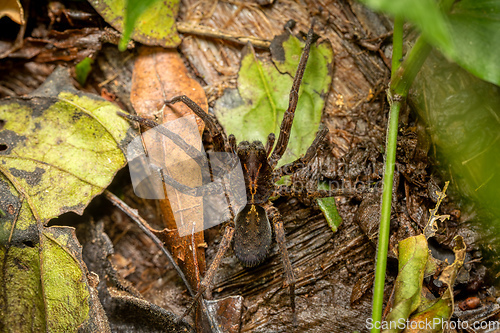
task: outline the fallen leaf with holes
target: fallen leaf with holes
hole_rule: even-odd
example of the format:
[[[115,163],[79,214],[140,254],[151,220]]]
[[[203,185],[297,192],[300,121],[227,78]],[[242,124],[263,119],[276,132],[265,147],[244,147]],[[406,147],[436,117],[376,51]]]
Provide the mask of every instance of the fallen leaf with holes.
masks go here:
[[[109,331],[106,318],[94,289],[98,281],[89,273],[81,257],[81,248],[76,239],[73,227],[44,227],[49,220],[69,211],[81,214],[92,198],[101,193],[109,184],[118,170],[125,165],[126,160],[122,150],[131,138],[129,124],[116,115],[117,107],[93,95],[81,93],[72,88],[68,69],[58,68],[41,87],[25,98],[13,98],[0,101],[0,117],[2,125],[0,133],[0,208],[4,213],[0,219],[0,251],[1,263],[0,284],[3,297],[0,301],[0,312],[7,314],[5,324],[17,331],[71,331],[93,327],[100,331]]]
[[[158,117],[161,124],[183,117],[195,115],[190,109],[180,102],[170,106],[164,106],[164,101],[180,95],[186,95],[199,105],[205,112],[208,108],[207,100],[203,89],[198,82],[190,77],[187,69],[178,53],[160,48],[142,48],[134,66],[131,95],[131,101],[138,115],[149,118]],[[204,244],[203,232],[197,233],[192,237],[180,237],[176,231],[175,214],[182,214],[182,218],[195,220],[199,223],[203,223],[203,212],[201,198],[190,196],[177,192],[176,197],[159,201],[167,229],[160,231],[154,231],[160,239],[165,242],[187,277],[192,287],[196,290],[200,279],[197,272],[203,274],[205,270],[204,248],[198,245]],[[172,177],[180,182],[189,186],[201,185],[201,177],[196,177],[198,165],[177,148],[175,152],[171,146],[167,152],[160,142],[146,142],[146,147],[153,147],[154,151],[148,151],[149,156],[156,155],[174,161],[182,161],[183,170],[173,170]],[[186,141],[198,149],[202,149],[201,135],[204,129],[204,122],[196,116],[196,120],[200,137],[193,135],[186,137],[186,131],[179,129],[180,133]],[[196,251],[196,257],[192,254]]]
[[[74,233],[74,228],[66,227],[41,227],[33,217],[28,199],[22,200],[21,194],[5,176],[1,174],[0,178],[2,202],[5,198],[11,199],[9,204],[16,207],[14,212],[17,223],[12,229],[13,221],[6,221],[13,216],[8,214],[2,218],[0,257],[1,262],[0,287],[3,296],[0,302],[0,311],[3,316],[3,325],[16,332],[39,331],[52,331],[67,332],[79,330],[89,331],[90,326],[101,332],[110,332],[106,316],[98,298],[96,288],[98,281],[93,280],[93,275],[89,274],[81,256],[81,248]],[[12,230],[12,241],[8,241],[9,231]]]
[[[175,26],[175,19],[178,12],[179,0],[167,0],[165,1],[157,1],[141,13],[135,22],[135,26],[131,36],[134,40],[142,43],[146,45],[155,45],[165,47],[175,47],[179,45],[181,40],[177,33]],[[122,33],[124,29],[123,19],[126,11],[125,0],[89,0],[89,2],[108,24]],[[136,4],[139,0],[134,2],[135,6],[130,6],[133,1],[129,1],[129,7],[136,10],[141,6]]]
[[[455,254],[455,261],[444,269],[440,276],[439,281],[447,287],[440,298],[431,302],[425,302],[426,307],[420,306],[417,313],[411,316],[408,321],[408,327],[403,331],[408,333],[413,332],[422,332],[435,333],[442,332],[445,322],[449,322],[454,310],[454,301],[453,288],[458,272],[464,263],[466,251],[466,246],[461,236],[457,236],[454,241],[456,245],[453,250]],[[433,323],[432,328],[427,328],[426,323]],[[422,329],[423,327],[427,329]]]
[[[125,166],[126,160],[123,151],[131,138],[128,122],[116,114],[119,108],[97,96],[77,92],[71,85],[67,70],[62,68],[55,71],[42,86],[26,98],[7,99],[0,102],[0,118],[4,125],[0,133],[1,148],[0,155],[0,171],[11,181],[30,204],[36,219],[46,223],[51,219],[69,211],[81,214],[91,199],[102,192],[109,184],[118,170]]]
[[[399,266],[398,271],[398,276],[394,285],[394,301],[386,318],[389,328],[383,330],[384,333],[401,332],[404,328],[404,332],[442,332],[443,324],[450,320],[454,307],[453,286],[457,277],[458,272],[465,262],[466,246],[461,236],[455,236],[454,259],[452,264],[446,266],[442,271],[438,281],[446,288],[440,298],[436,299],[428,297],[428,293],[422,288],[423,278],[427,275],[437,274],[439,262],[430,255],[427,239],[434,236],[437,229],[436,221],[441,217],[436,214],[442,201],[446,196],[445,192],[448,186],[448,181],[442,191],[438,193],[439,197],[434,209],[430,210],[431,214],[423,234],[405,239],[399,242],[398,251]]]

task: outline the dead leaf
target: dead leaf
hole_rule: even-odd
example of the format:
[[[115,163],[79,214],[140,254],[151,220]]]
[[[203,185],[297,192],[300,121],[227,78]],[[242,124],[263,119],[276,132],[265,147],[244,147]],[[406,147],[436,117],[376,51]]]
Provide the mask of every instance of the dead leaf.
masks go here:
[[[428,302],[428,307],[420,312],[410,317],[409,321],[407,321],[408,326],[404,331],[404,333],[422,332],[427,333],[438,333],[443,331],[442,329],[446,323],[450,321],[452,315],[454,310],[454,299],[453,288],[458,272],[464,263],[466,251],[466,246],[462,237],[457,235],[454,240],[456,244],[453,250],[455,254],[455,261],[444,269],[440,276],[439,281],[446,285],[446,289],[442,296],[437,300]],[[427,327],[426,323],[432,323],[431,327]]]
[[[78,236],[83,246],[83,258],[90,270],[94,271],[99,277],[100,281],[97,287],[104,308],[109,319],[109,324],[113,332],[139,332],[170,332],[174,333],[183,332],[194,332],[192,328],[183,320],[178,323],[179,317],[171,312],[145,300],[135,288],[117,272],[111,261],[111,257],[115,251],[111,241],[104,231],[104,221],[95,222],[91,220],[78,227]],[[103,332],[100,330],[95,330],[91,332]]]
[[[79,62],[88,57],[92,57],[101,49],[103,41],[107,39],[108,32],[95,28],[85,28],[81,29],[72,29],[61,32],[55,31],[50,31],[50,34],[45,38],[38,38],[28,37],[25,41],[25,47],[18,51],[14,52],[9,55],[10,58],[16,58],[29,59],[34,58],[35,61],[40,62],[65,61],[72,61]]]
[[[193,115],[192,111],[181,102],[169,107],[164,107],[164,101],[180,95],[186,95],[199,105],[204,110],[208,110],[208,105],[204,91],[197,81],[189,77],[188,71],[178,53],[160,48],[145,48],[140,49],[140,54],[135,64],[132,82],[131,101],[138,115],[149,118],[156,116],[164,123],[189,115]],[[172,202],[172,198],[159,201],[166,227],[163,231],[154,231],[157,235],[167,246],[177,261],[195,291],[200,281],[198,274],[203,274],[206,266],[203,249],[198,246],[204,242],[203,233],[197,233],[192,236],[180,237],[176,229],[174,211],[188,219],[195,219],[203,224],[203,209],[200,209],[200,198],[187,196],[177,193],[184,198]],[[189,179],[182,177],[188,172],[180,170],[175,174],[171,174],[174,179],[183,180],[186,185],[193,186],[201,185],[201,179],[192,179],[196,171],[189,172]],[[186,161],[186,157],[182,157],[183,152],[176,152],[174,157],[172,151],[165,151],[163,146],[156,142],[158,149],[148,154],[162,156],[167,153],[170,160]],[[186,141],[201,150],[201,141],[194,138],[189,139],[184,137]],[[196,116],[196,121],[200,135],[203,133],[204,125],[203,121]],[[186,168],[191,168],[195,169],[199,167],[194,161],[190,161],[192,165],[187,162],[183,162]],[[145,143],[149,147],[154,147],[155,143]],[[182,208],[187,206],[193,208],[186,210]],[[181,201],[184,207],[178,206]],[[196,251],[196,257],[192,254]]]
[[[24,25],[24,12],[19,0],[5,0],[0,3],[0,18],[6,16],[8,17],[15,22],[20,25]]]
[[[9,37],[1,38],[0,43],[0,59],[7,57],[10,54],[23,46],[23,41],[24,35],[26,31],[26,18],[24,17],[25,13],[19,1],[20,0],[6,0],[1,2],[0,3],[0,18],[7,16],[16,23],[20,25],[15,40],[9,39]]]

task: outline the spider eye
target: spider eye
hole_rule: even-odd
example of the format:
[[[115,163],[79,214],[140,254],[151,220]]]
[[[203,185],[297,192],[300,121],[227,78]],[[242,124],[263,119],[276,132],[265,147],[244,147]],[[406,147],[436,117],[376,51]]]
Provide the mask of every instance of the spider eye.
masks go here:
[[[248,149],[250,147],[250,143],[247,141],[242,141],[238,144],[237,148],[238,150],[243,149]]]
[[[260,150],[264,150],[264,146],[262,142],[260,141],[253,141],[252,144],[252,148],[258,151]]]

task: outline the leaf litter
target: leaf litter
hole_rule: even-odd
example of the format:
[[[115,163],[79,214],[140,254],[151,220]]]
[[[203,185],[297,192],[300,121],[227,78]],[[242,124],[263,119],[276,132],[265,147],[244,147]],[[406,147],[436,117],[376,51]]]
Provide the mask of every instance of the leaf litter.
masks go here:
[[[427,239],[434,237],[439,228],[437,222],[450,217],[446,215],[437,215],[438,208],[445,197],[448,185],[447,181],[442,191],[437,193],[438,199],[435,208],[430,210],[430,216],[423,234],[405,239],[399,242],[398,251],[398,257],[399,263],[398,276],[394,285],[394,299],[389,313],[386,318],[387,324],[389,328],[383,329],[383,333],[402,332],[442,332],[444,325],[449,321],[454,310],[454,301],[453,288],[458,272],[463,265],[465,260],[466,246],[461,235],[454,238],[455,245],[453,249],[455,256],[453,263],[449,263],[440,273],[439,281],[446,288],[439,298],[431,297],[423,289],[423,280],[425,275],[439,274],[435,264],[436,258],[430,258],[431,252],[427,244]]]
[[[75,331],[79,327],[87,331],[92,326],[104,331],[109,331],[106,317],[97,299],[95,287],[89,279],[89,274],[81,256],[81,249],[72,227],[45,227],[49,220],[62,214],[71,211],[81,214],[92,198],[101,193],[109,184],[118,170],[125,165],[125,158],[122,150],[131,138],[130,126],[116,114],[117,107],[94,96],[78,92],[71,86],[68,69],[58,68],[43,85],[26,98],[14,98],[0,101],[0,118],[4,124],[0,134],[2,150],[0,154],[1,189],[0,194],[2,205],[7,214],[1,218],[0,239],[0,250],[2,266],[0,278],[3,297],[0,301],[0,310],[8,321],[3,323],[16,328],[17,332],[33,329],[55,331]]]
[[[340,272],[341,272],[344,266],[343,265],[339,266],[335,266],[335,262],[339,259],[335,257],[329,257],[327,253],[326,257],[330,258],[330,261],[325,263],[324,265],[321,265],[322,269],[325,269],[328,273],[328,269],[331,269],[333,266],[337,271],[337,267]],[[257,322],[261,319],[263,319],[261,315],[258,313],[260,313],[258,308],[258,311],[254,313],[254,314],[251,319],[247,318],[245,321],[248,328],[249,323],[251,325],[253,320],[256,320]],[[323,252],[322,253],[325,251],[335,251],[325,243],[326,244],[322,249]],[[341,213],[342,217],[346,216],[350,217],[349,216],[347,213],[347,216],[344,207],[340,207],[338,208],[342,210]],[[417,218],[414,218],[412,214],[412,220],[414,220],[418,221],[417,217],[418,218],[421,213],[417,210],[415,210],[415,215]],[[363,59],[366,58],[365,55],[360,53],[358,57],[357,55],[357,59],[360,59],[364,61]],[[11,208],[7,205],[5,210],[2,206],[2,210],[3,210],[7,213],[10,211],[12,211],[12,207],[11,209],[8,208]],[[341,240],[343,236],[343,232],[342,228],[338,231],[340,231],[340,235],[338,235],[339,239],[337,240]],[[357,68],[353,68],[353,70],[354,74],[350,74],[353,72],[349,71],[349,76],[354,75],[356,75]],[[340,85],[340,90],[341,92],[343,88],[341,83],[338,83],[338,87],[336,82],[336,91]],[[346,58],[338,59],[340,64],[341,63],[346,59],[349,59],[347,56]],[[340,299],[339,298],[338,292],[341,290],[339,289],[337,289],[336,292],[336,299]],[[348,227],[350,226],[348,225],[344,227],[346,228],[350,231],[352,232],[352,228]],[[292,244],[296,244],[294,239],[293,236],[290,243]],[[273,319],[272,318],[268,320],[272,327],[272,325]],[[311,294],[314,298],[315,292],[315,291],[311,291]],[[289,219],[287,223],[290,225],[290,223],[297,223],[295,222],[291,222]],[[310,222],[307,227],[308,229],[311,227],[312,227]],[[332,13],[332,9],[328,9],[328,13]],[[294,211],[296,206],[293,205],[289,206],[293,208]],[[331,321],[331,318],[334,318],[332,317],[329,318],[324,321]],[[315,234],[313,233],[316,231],[312,230],[310,232],[311,234]],[[349,103],[349,98],[348,100],[347,96],[345,100]],[[339,44],[335,43],[335,47],[338,47]],[[269,285],[273,286],[272,282],[269,282]],[[338,69],[337,68],[338,73],[340,73],[342,72]],[[339,316],[335,316],[340,318],[342,317],[339,313]],[[305,287],[302,287],[306,290],[310,290]],[[314,309],[314,304],[308,304],[311,305]],[[280,310],[276,309],[277,312],[275,313],[279,313],[279,311]],[[353,80],[356,81],[356,84],[360,83],[356,80]],[[107,85],[108,89],[111,85]],[[349,222],[349,217],[347,220],[348,224]],[[301,257],[297,258],[300,262],[300,258]],[[340,281],[341,280],[343,279],[339,277]],[[268,324],[266,327],[270,327]],[[243,13],[245,10],[246,9],[243,9]],[[265,310],[265,306],[261,308],[264,308]],[[275,316],[276,318],[280,316]],[[317,236],[320,237],[321,237],[321,235]],[[339,274],[342,276],[342,273]],[[195,12],[193,9],[193,13]],[[358,16],[358,18],[360,17],[362,16]],[[353,50],[349,51],[352,52],[352,51]],[[354,52],[354,53],[358,54],[355,52]],[[361,93],[360,97],[362,95]],[[35,176],[37,175],[35,174],[34,174]],[[320,257],[318,256],[317,256],[318,258]],[[351,279],[352,278],[348,279],[351,280]],[[349,322],[351,322],[350,319]],[[272,270],[272,265],[271,268]]]

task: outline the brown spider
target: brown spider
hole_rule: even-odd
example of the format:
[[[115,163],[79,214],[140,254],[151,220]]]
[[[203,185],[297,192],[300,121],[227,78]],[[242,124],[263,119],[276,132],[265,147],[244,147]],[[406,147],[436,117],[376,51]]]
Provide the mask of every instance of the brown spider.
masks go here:
[[[293,83],[289,97],[289,106],[284,115],[276,145],[273,151],[275,135],[270,133],[265,147],[260,141],[249,142],[244,140],[237,145],[234,135],[227,137],[215,117],[206,113],[194,102],[185,95],[176,97],[164,103],[169,104],[182,102],[204,121],[213,139],[214,151],[236,153],[242,165],[247,197],[247,205],[236,217],[232,213],[232,218],[227,223],[220,246],[190,306],[181,318],[188,314],[203,294],[210,286],[222,258],[234,239],[233,248],[236,256],[243,265],[249,267],[258,265],[266,259],[272,243],[272,224],[282,257],[285,274],[285,286],[289,286],[293,321],[296,322],[295,305],[295,278],[285,243],[285,233],[280,213],[270,201],[270,197],[279,195],[314,198],[329,197],[343,194],[340,190],[327,190],[309,191],[305,189],[298,189],[285,185],[274,184],[283,176],[292,174],[309,163],[316,154],[319,145],[328,132],[327,128],[322,128],[304,156],[293,162],[276,168],[287,147],[298,99],[298,93],[308,58],[313,36],[313,28],[308,31],[306,42]],[[164,181],[184,193],[197,196],[210,193],[213,189],[201,188],[190,188],[164,176]],[[159,132],[170,138],[192,157],[189,151],[191,148],[180,136],[158,127]],[[138,121],[150,127],[155,127],[156,123],[143,118],[121,114],[129,119]]]

